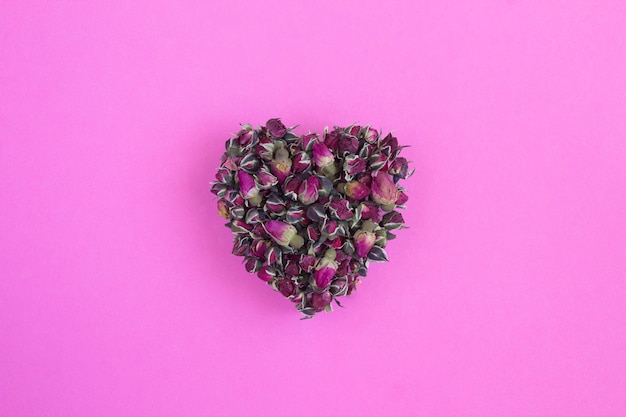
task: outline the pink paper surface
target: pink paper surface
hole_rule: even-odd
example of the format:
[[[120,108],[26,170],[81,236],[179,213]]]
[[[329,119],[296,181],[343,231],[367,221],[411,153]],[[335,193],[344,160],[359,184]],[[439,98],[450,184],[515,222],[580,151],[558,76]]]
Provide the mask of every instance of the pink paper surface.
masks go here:
[[[351,1],[105,2],[83,1],[0,1],[0,416],[626,416],[626,7],[623,1],[406,1]],[[303,322],[293,306],[245,269],[231,253],[231,235],[218,216],[209,187],[227,138],[242,123],[260,124],[277,116],[300,131],[357,122],[395,131],[417,171],[409,181],[408,226],[388,247],[390,264],[375,264],[357,293],[343,301],[345,308]]]

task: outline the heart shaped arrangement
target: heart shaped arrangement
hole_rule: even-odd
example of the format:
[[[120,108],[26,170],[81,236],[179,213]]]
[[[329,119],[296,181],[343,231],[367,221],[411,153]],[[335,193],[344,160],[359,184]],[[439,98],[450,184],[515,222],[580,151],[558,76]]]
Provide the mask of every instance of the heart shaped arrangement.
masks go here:
[[[298,136],[278,119],[272,119],[257,129],[245,124],[239,133],[228,140],[212,190],[218,197],[218,214],[229,220],[227,224],[234,236],[233,254],[244,257],[245,268],[292,301],[305,318],[313,317],[316,312],[331,311],[333,299],[339,306],[338,297],[349,295],[367,272],[369,262],[388,262],[385,248],[387,241],[396,238],[392,231],[404,228],[402,215],[395,209],[403,208],[408,198],[403,188],[398,185],[399,180],[408,178],[412,173],[405,158],[399,156],[402,148],[391,133],[383,137],[370,126],[335,127],[332,131],[325,129],[322,136],[314,133]]]

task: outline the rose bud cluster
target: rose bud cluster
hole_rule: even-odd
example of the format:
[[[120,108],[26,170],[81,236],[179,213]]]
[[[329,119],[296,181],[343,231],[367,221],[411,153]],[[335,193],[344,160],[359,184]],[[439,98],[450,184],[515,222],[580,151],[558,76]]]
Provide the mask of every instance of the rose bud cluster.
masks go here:
[[[245,124],[237,135],[227,140],[212,192],[218,197],[217,213],[225,219],[234,236],[233,254],[243,257],[246,270],[255,274],[283,296],[292,301],[305,318],[313,317],[316,312],[331,311],[333,300],[339,305],[338,297],[349,295],[367,272],[369,263],[389,261],[385,249],[388,240],[395,238],[394,231],[404,228],[404,220],[398,209],[404,209],[408,198],[399,182],[413,174],[406,159],[399,156],[402,148],[392,134],[382,135],[370,126],[335,127],[332,131],[326,128],[321,136],[313,132],[299,137],[279,119],[272,119],[257,129]]]

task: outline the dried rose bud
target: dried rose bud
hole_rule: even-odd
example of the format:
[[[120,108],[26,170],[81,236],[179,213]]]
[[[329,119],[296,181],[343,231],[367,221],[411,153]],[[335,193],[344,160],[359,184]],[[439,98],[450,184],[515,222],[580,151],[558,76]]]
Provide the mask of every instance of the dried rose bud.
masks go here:
[[[302,151],[295,153],[293,159],[292,168],[295,173],[301,173],[307,171],[311,166],[311,159],[307,153]]]
[[[302,223],[305,218],[305,212],[304,208],[300,207],[291,207],[287,210],[285,220],[290,224],[298,224]]]
[[[328,292],[321,293],[314,293],[312,297],[312,301],[311,302],[314,309],[318,312],[324,311],[330,304],[332,300],[332,295]]]
[[[362,258],[366,257],[374,245],[376,239],[376,235],[372,232],[363,230],[359,230],[354,236],[354,242],[356,250],[357,255]]]
[[[298,191],[302,183],[302,179],[298,176],[292,176],[287,178],[282,187],[285,197],[294,201],[298,199]]]
[[[339,139],[338,146],[338,152],[341,154],[348,153],[353,154],[357,152],[358,148],[358,141],[355,137],[346,135],[342,135]]]
[[[282,262],[282,250],[275,246],[270,246],[267,251],[265,257],[267,259],[267,263],[271,265],[281,264]]]
[[[353,217],[353,213],[351,209],[348,201],[343,199],[339,200],[335,200],[329,203],[329,209],[332,215],[336,218],[340,220],[345,220],[349,219]]]
[[[326,167],[330,165],[334,162],[334,156],[328,147],[323,143],[317,142],[313,144],[312,153],[313,151],[313,161],[316,166],[320,168]]]
[[[315,264],[316,260],[315,256],[310,255],[306,255],[304,256],[303,256],[300,262],[300,266],[303,271],[308,273],[311,272]]]
[[[258,259],[265,259],[265,255],[270,245],[268,241],[261,239],[257,239],[252,242],[250,249],[250,255]]]
[[[302,204],[309,205],[313,203],[317,200],[319,196],[319,192],[320,184],[318,177],[313,175],[303,181],[299,188],[298,193],[298,199]]]
[[[288,261],[285,267],[285,274],[288,276],[297,276],[300,272],[300,268],[297,262],[291,261],[292,260]]]
[[[255,175],[256,180],[259,189],[263,190],[268,189],[274,186],[278,183],[278,178],[273,175],[265,169],[260,169]]]
[[[258,196],[259,192],[254,181],[254,177],[250,174],[240,169],[237,173],[239,184],[240,191],[243,198],[247,200],[252,199]]]
[[[406,193],[402,191],[399,191],[398,195],[398,199],[396,202],[397,205],[403,205],[408,201],[408,197]]]
[[[335,253],[334,249],[330,249],[326,251],[326,252],[324,257],[318,263],[316,267],[314,276],[317,287],[322,288],[326,288],[330,283],[335,275],[338,265],[335,261]]]
[[[217,204],[218,208],[218,214],[222,217],[229,220],[230,216],[229,208],[227,204],[224,200],[219,200]]]
[[[267,130],[270,134],[272,136],[276,138],[280,138],[284,137],[287,132],[286,126],[282,123],[280,119],[271,119],[267,121],[266,126]]]
[[[252,258],[246,260],[245,264],[245,268],[248,272],[253,273],[258,271],[262,268],[263,264],[262,261]]]
[[[372,187],[372,200],[385,208],[388,206],[392,205],[398,200],[398,190],[390,175],[384,172],[380,172],[373,178]]]
[[[303,238],[297,234],[297,229],[293,226],[279,221],[271,220],[264,225],[267,232],[274,241],[278,244],[285,247],[294,246],[292,247],[298,248],[302,246],[303,242]]]
[[[278,179],[279,183],[283,183],[285,179],[289,176],[291,172],[292,162],[289,156],[289,151],[282,146],[275,151],[274,158],[271,162],[270,166],[270,170]]]
[[[378,139],[379,138],[379,134],[377,130],[373,128],[369,127],[365,133],[364,138],[367,142],[371,143],[375,143]]]
[[[273,158],[275,146],[273,140],[264,135],[259,135],[259,141],[254,151],[256,155],[260,158],[265,161],[271,161]]]
[[[370,193],[370,188],[363,184],[357,181],[352,181],[345,185],[345,194],[350,198],[356,200],[362,200],[368,197]]]
[[[254,173],[258,171],[261,165],[261,162],[257,156],[251,153],[250,153],[241,158],[239,162],[239,167],[244,170],[250,173]]]
[[[284,199],[276,193],[272,193],[266,200],[265,209],[270,212],[278,214],[282,214],[285,210],[286,203]]]
[[[239,143],[241,147],[245,147],[249,145],[253,140],[254,136],[254,130],[251,125],[243,125],[244,129],[239,132],[238,137]]]
[[[268,266],[263,266],[258,270],[257,274],[260,279],[267,282],[272,280],[276,275],[276,273],[273,269]]]
[[[324,143],[329,149],[333,150],[337,150],[338,143],[341,135],[340,131],[334,130],[329,133],[325,131],[324,139]]]
[[[277,284],[278,290],[284,297],[288,297],[292,295],[295,291],[295,286],[293,282],[289,279],[283,279]]]
[[[396,230],[402,228],[404,223],[404,220],[400,212],[395,211],[391,211],[383,216],[381,224],[385,229],[390,230]]]
[[[303,136],[301,142],[301,148],[306,151],[311,151],[312,148],[315,143],[319,141],[319,136],[315,133],[310,133],[308,134]]]
[[[373,152],[370,156],[368,160],[368,164],[370,169],[373,171],[378,171],[382,169],[387,163],[389,158],[385,155],[379,152]]]
[[[406,178],[408,174],[408,163],[406,159],[402,157],[397,157],[391,164],[388,171],[389,174],[402,178]]]
[[[367,167],[367,162],[363,159],[355,155],[348,155],[344,160],[344,164],[343,168],[346,174],[353,176],[360,173],[365,171]]]
[[[380,220],[379,213],[379,207],[375,204],[371,202],[363,202],[359,207],[362,220],[372,220],[373,222],[377,222]]]

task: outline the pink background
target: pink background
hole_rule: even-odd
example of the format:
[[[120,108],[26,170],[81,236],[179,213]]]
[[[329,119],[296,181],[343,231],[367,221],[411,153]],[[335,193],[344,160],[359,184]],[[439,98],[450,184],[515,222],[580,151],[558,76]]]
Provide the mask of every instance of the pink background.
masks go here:
[[[162,2],[0,1],[0,416],[625,416],[626,412],[626,9],[623,1],[539,1],[407,2]],[[302,322],[292,305],[244,270],[239,259],[230,255],[230,234],[217,214],[209,188],[226,138],[244,122],[259,124],[278,116],[301,132],[331,124],[369,123],[396,133],[418,171],[407,183],[411,198],[405,218],[411,227],[389,245],[390,264],[374,265],[358,293],[344,301],[346,308]]]

